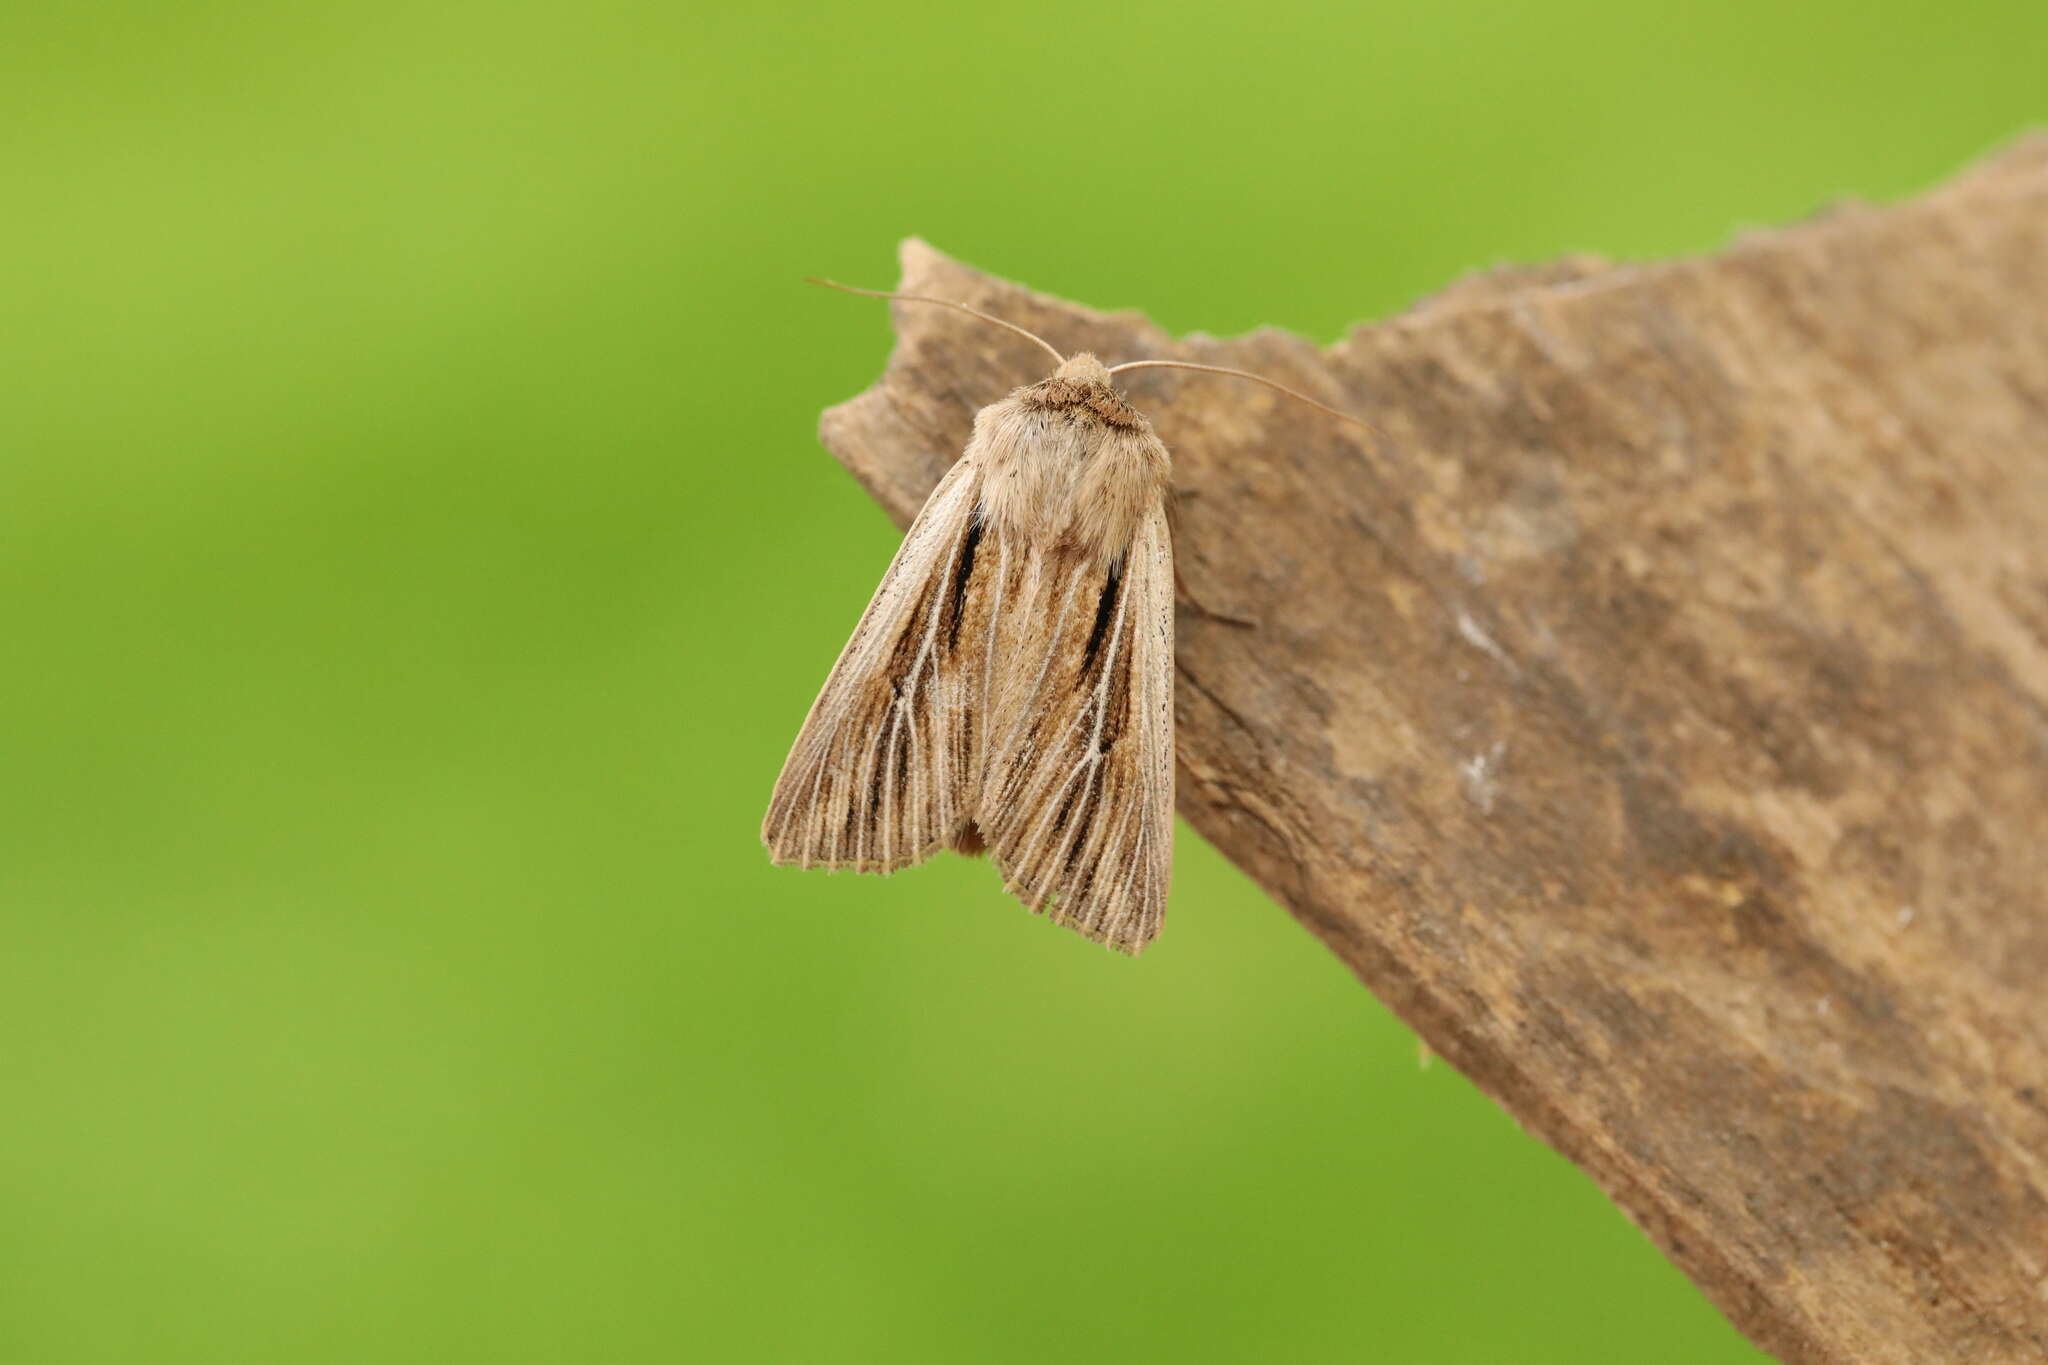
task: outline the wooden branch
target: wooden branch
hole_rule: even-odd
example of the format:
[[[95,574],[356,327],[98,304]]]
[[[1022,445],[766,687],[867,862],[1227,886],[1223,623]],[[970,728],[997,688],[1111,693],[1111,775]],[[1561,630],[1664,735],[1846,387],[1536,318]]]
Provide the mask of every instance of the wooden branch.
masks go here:
[[[1900,208],[1851,207],[1702,259],[1636,268],[1586,260],[1477,278],[1324,351],[1286,333],[1175,340],[1135,314],[1101,315],[982,275],[913,240],[903,248],[904,288],[967,302],[1110,361],[1166,356],[1251,369],[1372,419],[1384,443],[1242,381],[1167,370],[1134,372],[1127,389],[1175,452],[1182,574],[1204,607],[1258,621],[1251,631],[1181,612],[1180,805],[1189,820],[1323,939],[1439,1053],[1590,1174],[1759,1346],[1796,1361],[2042,1361],[2048,1352],[2048,138],[2037,139]],[[877,388],[824,414],[823,439],[902,523],[961,449],[973,410],[1047,368],[1030,344],[945,309],[896,304],[900,342]]]

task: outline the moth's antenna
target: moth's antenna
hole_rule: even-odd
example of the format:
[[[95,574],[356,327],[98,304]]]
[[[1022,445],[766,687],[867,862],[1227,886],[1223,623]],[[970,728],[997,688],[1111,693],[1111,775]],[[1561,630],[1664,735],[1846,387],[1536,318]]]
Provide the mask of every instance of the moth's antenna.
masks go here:
[[[1317,409],[1326,414],[1351,423],[1383,439],[1384,434],[1363,419],[1328,406],[1305,394],[1260,375],[1231,368],[1171,360],[1139,360],[1108,367],[1111,375],[1138,368],[1177,368],[1236,377],[1256,382]]]
[[[1064,363],[1065,358],[1057,349],[1041,338],[1021,327],[987,313],[954,301],[937,297],[863,289],[816,277],[804,277],[805,282],[854,294],[883,299],[930,303],[948,307],[999,326],[1028,339],[1046,350],[1059,363]]]

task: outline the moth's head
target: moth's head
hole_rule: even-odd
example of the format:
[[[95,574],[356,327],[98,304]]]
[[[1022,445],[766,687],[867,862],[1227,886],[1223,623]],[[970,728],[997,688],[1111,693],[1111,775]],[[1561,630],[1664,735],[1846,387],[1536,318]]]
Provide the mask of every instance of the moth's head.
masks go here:
[[[1110,370],[1092,353],[1080,352],[1063,360],[1054,373],[1054,378],[1105,388],[1112,388]]]

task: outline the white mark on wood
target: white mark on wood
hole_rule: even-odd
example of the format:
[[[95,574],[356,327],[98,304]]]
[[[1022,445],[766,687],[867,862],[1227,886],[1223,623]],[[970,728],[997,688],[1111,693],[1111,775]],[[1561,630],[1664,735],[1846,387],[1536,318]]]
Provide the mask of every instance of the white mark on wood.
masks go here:
[[[1498,774],[1506,746],[1506,740],[1497,740],[1489,749],[1470,758],[1460,765],[1460,772],[1466,797],[1484,814],[1491,814],[1499,793]]]
[[[1461,636],[1470,644],[1493,659],[1512,675],[1519,675],[1519,669],[1510,656],[1479,624],[1469,613],[1460,608],[1456,615],[1457,627]]]

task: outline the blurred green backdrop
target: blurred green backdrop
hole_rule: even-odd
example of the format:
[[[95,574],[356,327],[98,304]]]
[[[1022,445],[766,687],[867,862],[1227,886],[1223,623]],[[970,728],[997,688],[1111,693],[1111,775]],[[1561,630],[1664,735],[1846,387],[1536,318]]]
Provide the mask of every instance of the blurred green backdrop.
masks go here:
[[[1061,295],[1220,334],[1272,322],[1327,340],[1478,265],[1585,249],[1626,256],[1698,251],[1849,193],[1896,197],[1934,182],[2044,114],[2048,14],[2039,3],[1324,5],[784,6],[201,3],[8,7],[0,21],[0,461],[0,772],[0,1360],[29,1362],[570,1361],[1742,1361],[1751,1350],[1591,1185],[1415,1044],[1343,969],[1211,851],[1184,837],[1170,933],[1135,964],[1022,915],[983,866],[952,860],[884,882],[769,869],[755,841],[760,808],[795,727],[897,538],[815,442],[815,415],[877,374],[889,343],[883,306],[799,288],[804,272],[887,285],[904,233]]]

